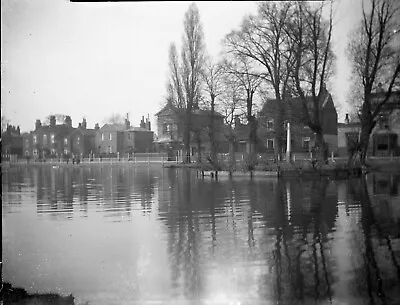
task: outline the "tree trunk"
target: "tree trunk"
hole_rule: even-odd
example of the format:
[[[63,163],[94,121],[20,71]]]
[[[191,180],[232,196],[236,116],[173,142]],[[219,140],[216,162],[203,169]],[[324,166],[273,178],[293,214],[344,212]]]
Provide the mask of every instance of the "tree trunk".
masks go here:
[[[277,104],[276,121],[274,125],[275,131],[275,142],[276,144],[274,148],[275,148],[275,159],[277,160],[281,160],[282,154],[283,133],[283,106],[281,100],[276,100]]]
[[[321,130],[317,130],[319,131],[316,131],[316,140],[315,144],[317,151],[316,150],[317,155],[316,158],[325,162],[327,161],[328,157],[328,148],[323,138],[323,135]]]
[[[360,137],[359,151],[360,157],[360,164],[361,166],[365,166],[366,164],[367,152],[369,145],[370,134],[369,130],[369,126],[365,126],[365,127],[362,126]]]
[[[200,134],[197,134],[196,145],[197,143],[197,162],[199,162],[200,163],[202,159],[201,148],[201,141]]]
[[[235,142],[233,137],[230,137],[229,142],[229,169],[235,169],[236,167],[235,146],[234,148],[234,146]]]
[[[190,120],[190,112],[186,111],[185,120],[184,140],[184,153],[185,157],[183,158],[183,162],[185,163],[189,163],[191,162],[190,149],[190,125],[191,127]]]
[[[209,133],[211,153],[211,160],[213,164],[216,164],[217,162],[216,148],[215,137],[214,123],[215,103],[215,97],[212,96],[211,103],[211,111],[210,124]]]

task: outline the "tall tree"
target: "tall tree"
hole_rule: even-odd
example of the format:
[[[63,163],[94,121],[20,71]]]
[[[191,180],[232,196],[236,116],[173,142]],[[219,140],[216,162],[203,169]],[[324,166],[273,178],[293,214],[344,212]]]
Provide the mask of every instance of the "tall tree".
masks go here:
[[[277,101],[277,108],[275,120],[275,151],[276,155],[281,154],[282,150],[283,134],[283,114],[284,108],[282,103],[289,81],[290,71],[293,61],[293,53],[291,48],[289,48],[288,39],[285,29],[286,24],[289,18],[292,5],[290,2],[275,3],[271,2],[261,2],[258,7],[258,12],[256,16],[251,16],[244,19],[240,30],[231,32],[225,39],[225,43],[228,48],[228,52],[248,57],[252,61],[260,68],[258,73],[266,80]]]
[[[192,126],[192,111],[198,108],[201,93],[202,71],[204,63],[204,55],[205,49],[203,32],[198,9],[193,2],[185,14],[184,25],[184,31],[181,54],[181,62],[179,62],[179,57],[176,48],[173,43],[170,49],[170,62],[171,78],[169,86],[173,98],[171,99],[184,111],[183,120],[183,138],[185,153],[185,162],[190,162],[190,146]]]
[[[315,145],[318,152],[318,156],[326,161],[327,157],[327,146],[323,137],[323,122],[322,111],[324,100],[330,97],[326,89],[326,84],[333,72],[333,66],[334,56],[331,45],[332,27],[332,5],[331,3],[329,19],[325,20],[323,16],[324,4],[321,4],[316,7],[312,7],[304,3],[298,2],[294,8],[291,15],[291,19],[287,24],[286,30],[290,38],[289,42],[294,53],[294,63],[292,75],[296,92],[300,99],[302,106],[302,118],[306,124],[316,135]]]
[[[359,154],[361,164],[365,166],[366,160],[366,155],[369,144],[370,136],[378,121],[380,112],[390,99],[394,88],[400,81],[400,49],[399,45],[400,33],[399,23],[400,13],[400,6],[393,0],[370,0],[370,6],[368,9],[362,1],[363,14],[361,22],[351,37],[348,50],[350,59],[352,61],[355,84],[361,87],[362,99],[361,104],[358,108],[358,113],[361,125],[361,130],[359,140],[356,149]],[[375,103],[371,97],[381,83],[386,90],[382,99]]]
[[[208,135],[210,140],[211,148],[211,155],[210,157],[212,165],[217,163],[217,154],[216,152],[217,148],[215,136],[216,132],[215,127],[215,114],[216,102],[217,98],[223,94],[223,79],[224,75],[223,66],[217,63],[213,63],[212,59],[208,56],[203,72],[204,90],[209,97],[204,99],[206,99],[207,108],[210,109],[210,113],[208,125]]]

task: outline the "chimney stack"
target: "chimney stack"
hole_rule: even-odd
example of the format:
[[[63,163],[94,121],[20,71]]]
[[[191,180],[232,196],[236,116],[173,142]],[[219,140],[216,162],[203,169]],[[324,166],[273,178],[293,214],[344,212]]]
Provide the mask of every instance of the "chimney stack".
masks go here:
[[[127,119],[125,119],[125,128],[127,131],[130,127],[130,121]]]
[[[85,118],[83,118],[82,124],[82,128],[85,129],[87,128],[87,122]]]
[[[235,128],[239,126],[240,124],[241,126],[241,122],[239,116],[240,115],[235,115],[234,124],[235,124]]]
[[[38,119],[37,118],[35,125],[35,130],[38,130],[41,126],[41,121]]]
[[[99,129],[99,125],[100,124],[96,123],[94,128],[95,130],[99,130],[100,128]]]
[[[66,116],[65,119],[65,125],[69,126],[67,127],[72,127],[72,120],[70,116]]]
[[[140,127],[142,128],[146,128],[145,121],[144,122],[144,117],[143,115],[140,123]]]
[[[349,118],[349,114],[347,112],[345,118],[345,123],[348,124],[349,124],[350,120]]]
[[[149,118],[149,114],[148,117],[146,119],[146,124],[145,122],[146,128],[147,130],[151,131],[151,123]]]
[[[50,125],[51,127],[55,127],[56,123],[56,117],[53,115],[51,115],[50,118]]]

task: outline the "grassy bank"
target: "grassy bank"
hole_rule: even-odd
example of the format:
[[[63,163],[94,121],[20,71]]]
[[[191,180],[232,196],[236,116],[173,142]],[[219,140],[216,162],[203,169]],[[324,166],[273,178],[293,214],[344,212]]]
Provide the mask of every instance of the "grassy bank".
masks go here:
[[[47,294],[29,294],[25,289],[13,287],[10,283],[3,283],[1,291],[1,298],[2,304],[38,304],[45,305],[50,304],[71,305],[75,304],[73,295],[63,296],[56,294],[51,293]]]

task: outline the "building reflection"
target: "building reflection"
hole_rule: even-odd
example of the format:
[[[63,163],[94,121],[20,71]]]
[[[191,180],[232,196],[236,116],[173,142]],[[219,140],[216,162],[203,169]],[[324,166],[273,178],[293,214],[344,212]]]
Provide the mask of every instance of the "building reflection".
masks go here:
[[[82,217],[89,217],[90,209],[94,212],[99,211],[103,213],[103,215],[112,219],[124,217],[128,220],[131,215],[132,211],[140,211],[140,213],[149,214],[152,210],[152,202],[154,201],[155,175],[147,170],[138,170],[132,167],[114,166],[72,167],[65,167],[40,166],[35,168],[31,171],[37,194],[37,213],[43,215],[50,215],[54,218],[71,218],[75,215]]]

